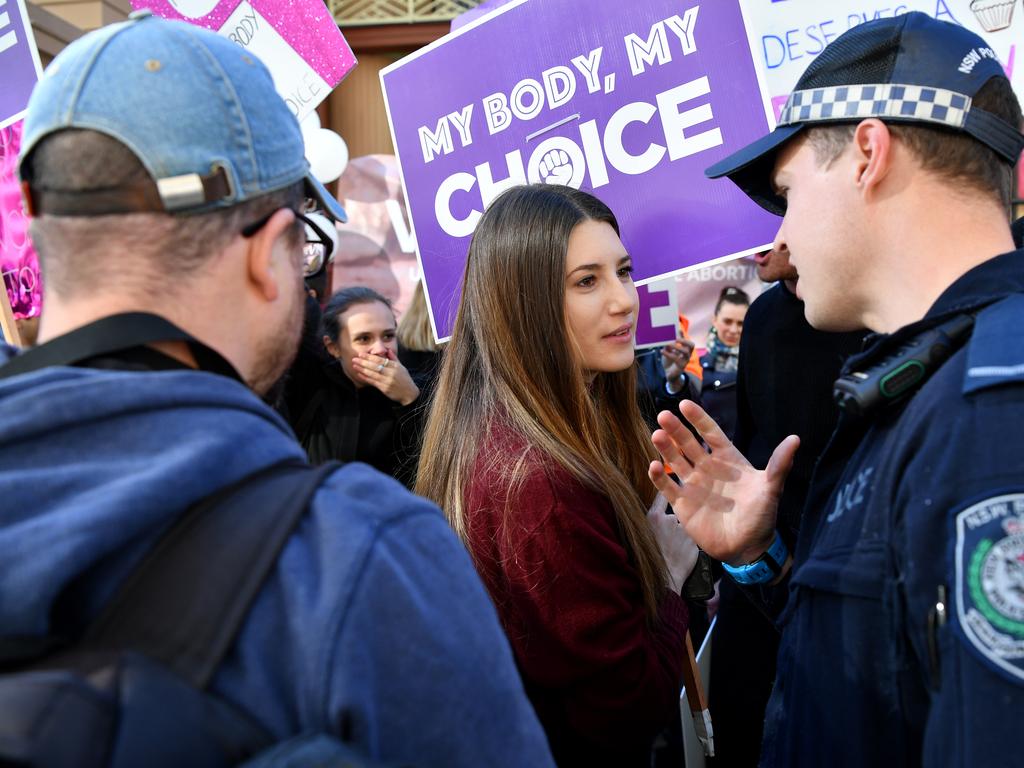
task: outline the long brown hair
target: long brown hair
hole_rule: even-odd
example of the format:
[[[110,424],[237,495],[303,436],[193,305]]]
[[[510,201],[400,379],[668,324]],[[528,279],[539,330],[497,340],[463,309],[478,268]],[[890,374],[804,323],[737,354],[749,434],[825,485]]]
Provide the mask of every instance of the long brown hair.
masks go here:
[[[635,367],[617,373],[598,373],[589,388],[574,351],[565,315],[565,271],[569,238],[576,225],[588,220],[608,223],[618,233],[618,222],[605,204],[587,193],[561,186],[533,185],[508,189],[493,202],[478,224],[469,249],[459,308],[424,437],[415,491],[437,503],[463,541],[467,538],[467,513],[463,502],[481,440],[497,419],[521,435],[531,448],[610,500],[625,544],[639,572],[648,616],[653,618],[667,581],[665,563],[645,517],[655,493],[646,473],[654,452],[637,404]],[[500,457],[510,487],[523,480],[527,455]]]
[[[438,349],[432,332],[422,280],[416,286],[410,303],[398,322],[397,329],[397,339],[402,346],[409,350],[425,352],[432,352]]]

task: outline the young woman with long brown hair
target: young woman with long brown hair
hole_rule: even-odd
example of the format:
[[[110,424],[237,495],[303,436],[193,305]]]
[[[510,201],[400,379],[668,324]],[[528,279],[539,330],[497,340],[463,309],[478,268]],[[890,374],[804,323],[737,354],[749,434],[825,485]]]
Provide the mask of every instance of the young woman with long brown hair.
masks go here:
[[[539,185],[512,188],[495,200],[479,222],[470,247],[460,305],[423,444],[416,491],[438,503],[468,547],[497,608],[531,698],[560,766],[648,766],[652,739],[677,710],[688,614],[678,591],[696,560],[696,549],[673,516],[664,514],[646,474],[654,450],[637,405],[633,345],[637,303],[630,259],[619,238],[617,221],[609,209],[593,196],[565,187]]]

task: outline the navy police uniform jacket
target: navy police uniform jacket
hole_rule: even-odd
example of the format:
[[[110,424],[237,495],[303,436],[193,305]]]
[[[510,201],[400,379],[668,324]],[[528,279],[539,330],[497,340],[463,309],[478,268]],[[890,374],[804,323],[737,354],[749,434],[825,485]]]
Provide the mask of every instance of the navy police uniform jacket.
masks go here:
[[[966,312],[976,315],[973,334],[910,399],[878,409],[856,422],[845,413],[816,471],[844,462],[840,482],[832,488],[811,488],[796,549],[787,606],[779,620],[783,632],[776,684],[767,710],[762,766],[1024,766],[1019,738],[1024,727],[1024,250],[993,258],[967,273],[946,290],[923,319],[890,335],[869,338],[865,351],[849,360],[845,370],[863,370],[915,335]]]

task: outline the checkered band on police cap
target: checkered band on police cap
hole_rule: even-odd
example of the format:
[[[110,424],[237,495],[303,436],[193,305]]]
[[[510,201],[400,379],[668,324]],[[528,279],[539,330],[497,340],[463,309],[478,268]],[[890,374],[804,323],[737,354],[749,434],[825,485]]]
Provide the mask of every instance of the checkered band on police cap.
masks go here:
[[[971,97],[945,89],[899,84],[840,86],[794,91],[782,111],[778,124],[787,125],[805,122],[847,121],[875,117],[883,117],[934,123],[957,129],[963,129],[971,102]]]

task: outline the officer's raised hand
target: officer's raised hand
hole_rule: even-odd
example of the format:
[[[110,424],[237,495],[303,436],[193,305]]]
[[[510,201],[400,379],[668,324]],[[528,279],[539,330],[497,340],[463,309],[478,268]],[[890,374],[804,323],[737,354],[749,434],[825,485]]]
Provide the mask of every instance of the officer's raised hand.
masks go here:
[[[654,484],[670,503],[689,534],[705,552],[722,561],[736,566],[752,563],[763,555],[773,543],[778,502],[799,443],[797,435],[789,436],[776,448],[765,470],[756,470],[737,449],[707,413],[692,401],[684,400],[680,405],[680,412],[699,433],[709,448],[702,446],[674,413],[665,410],[658,415],[659,428],[651,437],[663,460],[650,463],[649,476]],[[678,484],[666,475],[665,464],[669,464],[682,483]]]

